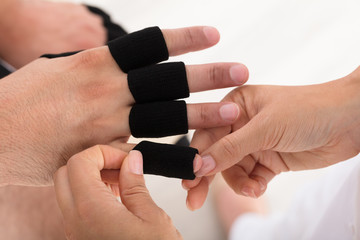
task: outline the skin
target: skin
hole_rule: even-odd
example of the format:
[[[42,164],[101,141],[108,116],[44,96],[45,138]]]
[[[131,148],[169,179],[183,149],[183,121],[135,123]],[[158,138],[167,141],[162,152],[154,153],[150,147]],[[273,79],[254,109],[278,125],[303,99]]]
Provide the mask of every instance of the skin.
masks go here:
[[[168,215],[154,203],[145,185],[143,174],[142,156],[140,152],[136,151],[131,151],[128,155],[126,152],[107,146],[95,146],[74,156],[68,161],[67,165],[60,168],[56,173],[54,178],[55,188],[57,199],[65,221],[65,230],[67,239],[152,239],[156,240],[169,239],[182,239],[180,234],[173,225]],[[120,169],[118,182],[121,204],[116,198],[112,191],[102,182],[100,171],[104,169]]]
[[[16,68],[19,68],[29,63],[45,53],[57,53],[87,49],[102,46],[107,42],[106,30],[100,17],[90,12],[85,6],[77,4],[64,2],[56,2],[40,0],[1,0],[0,5],[0,57]]]
[[[202,166],[196,174],[198,179],[191,181],[184,181],[183,186],[189,190],[187,200],[190,209],[199,209],[206,199],[209,184],[216,173],[221,172],[228,185],[237,193],[246,196],[256,198],[262,195],[271,179],[282,172],[321,168],[329,166],[348,159],[358,154],[360,150],[360,98],[359,94],[360,86],[360,67],[347,76],[340,79],[322,84],[305,86],[246,86],[237,88],[226,96],[223,101],[236,103],[240,109],[240,117],[232,126],[200,130],[196,131],[191,146],[199,148],[202,158]]]
[[[129,113],[134,101],[127,85],[127,75],[121,71],[112,57],[107,46],[81,52],[73,56],[54,59],[38,59],[0,81],[0,102],[2,107],[0,111],[0,129],[2,133],[0,137],[0,174],[0,184],[29,185],[52,185],[52,174],[60,167],[73,155],[91,146],[98,144],[114,144],[126,142],[130,134],[128,119]],[[248,72],[245,66],[235,63],[216,63],[186,67],[190,91],[195,92],[224,87],[234,86],[243,84],[248,79]],[[207,48],[217,43],[219,39],[219,35],[216,29],[208,27],[193,27],[181,29],[162,30],[171,56],[182,54]],[[229,125],[237,119],[239,111],[238,107],[232,103],[188,104],[188,120],[190,129]],[[225,115],[223,110],[225,105],[227,110]]]

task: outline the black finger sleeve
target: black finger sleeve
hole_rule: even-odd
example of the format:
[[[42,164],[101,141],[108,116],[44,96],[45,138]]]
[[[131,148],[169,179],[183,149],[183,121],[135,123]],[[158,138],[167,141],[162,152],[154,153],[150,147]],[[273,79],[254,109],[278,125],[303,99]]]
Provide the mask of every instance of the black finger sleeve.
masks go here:
[[[165,101],[184,98],[189,97],[189,89],[187,79],[186,71],[184,63],[180,62],[176,62],[174,63],[167,63],[145,67],[129,71],[128,76],[128,82],[129,88],[136,102],[137,103],[141,103],[159,101]]]
[[[155,143],[144,141],[135,146],[134,150],[137,150],[141,152],[143,156],[143,166],[145,174],[150,174],[161,175],[161,176],[177,178],[193,180],[195,178],[193,166],[193,162],[196,154],[198,154],[198,150],[190,147],[177,146],[173,145]]]
[[[142,104],[135,104],[132,108],[130,112],[129,119],[129,124],[131,132],[134,137],[161,137],[182,134],[188,133],[187,109],[185,101],[169,101],[167,102],[158,102]]]
[[[129,34],[109,42],[108,46],[113,57],[123,72],[127,73],[130,70],[154,64],[168,59],[169,55],[166,44],[165,40],[161,31],[158,27],[145,28],[146,29]]]

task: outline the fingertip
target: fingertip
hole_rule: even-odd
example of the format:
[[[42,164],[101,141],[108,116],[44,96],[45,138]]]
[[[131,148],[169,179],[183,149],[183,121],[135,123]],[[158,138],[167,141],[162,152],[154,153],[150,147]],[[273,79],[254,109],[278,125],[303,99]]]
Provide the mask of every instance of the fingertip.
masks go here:
[[[234,80],[235,84],[240,85],[244,84],[248,79],[249,77],[249,71],[247,67],[245,65],[241,64],[237,64],[237,65],[232,66],[229,71],[230,76],[233,82]]]
[[[233,122],[237,120],[240,114],[240,110],[237,104],[235,103],[230,102],[226,103],[223,103],[219,110],[219,113],[222,119],[226,121]]]
[[[139,175],[143,175],[143,160],[141,152],[136,150],[133,150],[129,152],[128,158],[129,170],[134,174]]]
[[[208,26],[205,26],[203,29],[204,34],[206,37],[209,43],[209,44],[214,45],[218,43],[220,39],[220,34],[218,30],[216,28]]]

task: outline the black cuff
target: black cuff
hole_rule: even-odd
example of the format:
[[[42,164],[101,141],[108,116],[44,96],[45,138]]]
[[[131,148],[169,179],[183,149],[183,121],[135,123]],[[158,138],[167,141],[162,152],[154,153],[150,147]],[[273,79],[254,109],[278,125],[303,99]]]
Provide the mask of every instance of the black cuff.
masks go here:
[[[146,67],[129,71],[128,76],[128,82],[129,88],[136,102],[136,103],[140,103],[160,101],[166,101],[184,98],[189,97],[189,89],[187,79],[186,71],[184,63],[180,62],[174,63],[167,63],[156,65]]]
[[[158,102],[142,104],[135,104],[132,108],[130,112],[129,119],[129,123],[131,132],[134,137],[161,137],[188,133],[187,109],[185,101],[170,101],[168,102]]]
[[[193,166],[193,162],[198,150],[190,147],[176,146],[175,145],[152,143],[147,141],[143,141],[136,146],[133,150],[137,150],[141,152],[143,156],[143,166],[145,174],[150,174],[161,175],[161,176],[177,178],[193,180],[195,178]]]
[[[161,31],[158,27],[153,27],[151,28],[147,28],[143,30],[132,33],[109,42],[108,46],[113,57],[123,72],[127,73],[128,71],[142,67],[150,65],[155,64],[168,59],[169,55],[166,44],[165,40]]]

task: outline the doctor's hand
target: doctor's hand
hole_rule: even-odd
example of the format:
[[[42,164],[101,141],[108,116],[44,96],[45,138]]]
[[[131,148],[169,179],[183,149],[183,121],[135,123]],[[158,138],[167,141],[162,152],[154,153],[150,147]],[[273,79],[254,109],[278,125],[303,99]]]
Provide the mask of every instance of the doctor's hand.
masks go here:
[[[225,180],[236,193],[251,197],[256,198],[264,193],[271,179],[282,172],[322,168],[348,159],[358,154],[360,150],[360,68],[346,77],[324,84],[305,86],[246,86],[237,88],[226,96],[223,101],[236,103],[240,108],[240,118],[231,126],[200,130],[196,131],[191,146],[199,149],[203,162],[202,168],[196,173],[197,177],[194,181],[185,180],[183,184],[184,188],[189,190],[187,204],[190,209],[196,209],[201,207],[206,198],[209,184],[216,173],[221,172]]]
[[[63,215],[66,235],[68,239],[86,240],[95,239],[106,239],[110,240],[121,239],[145,239],[149,240],[182,239],[180,234],[173,225],[171,220],[167,214],[154,203],[145,185],[143,174],[142,154],[138,151],[132,151],[128,154],[120,150],[107,146],[96,146],[75,155],[68,161],[67,165],[60,168],[56,173],[54,177],[55,189],[58,202]],[[101,177],[101,171],[104,169],[111,170],[120,169],[118,181],[121,202],[119,202],[111,190],[106,186]]]

